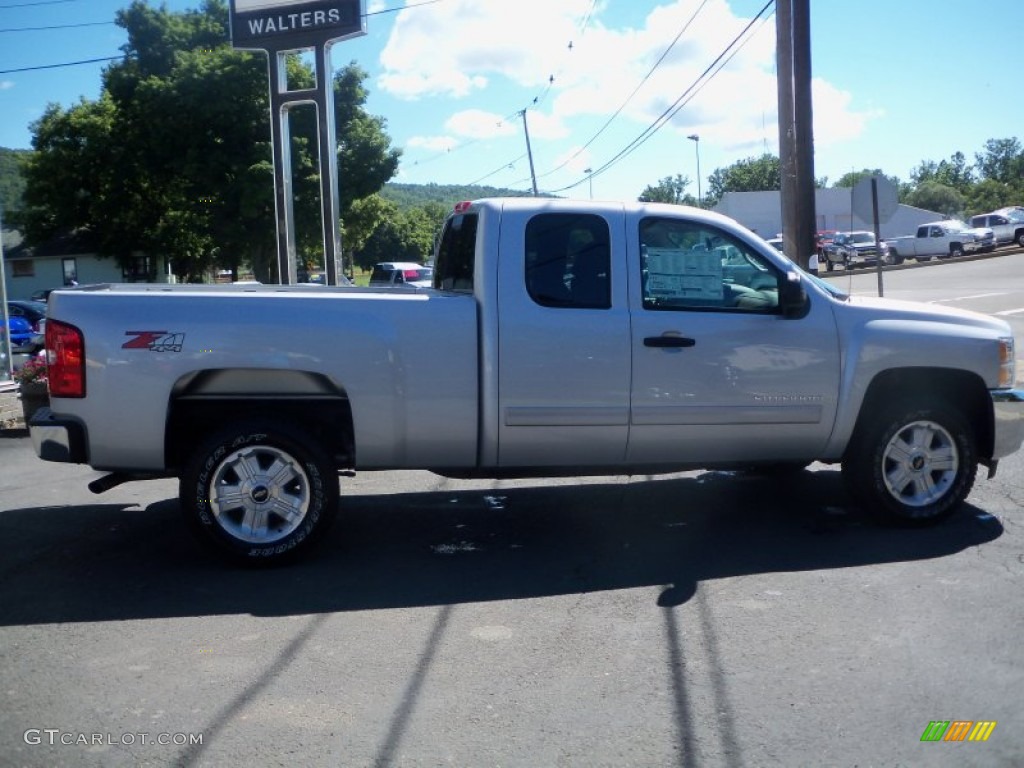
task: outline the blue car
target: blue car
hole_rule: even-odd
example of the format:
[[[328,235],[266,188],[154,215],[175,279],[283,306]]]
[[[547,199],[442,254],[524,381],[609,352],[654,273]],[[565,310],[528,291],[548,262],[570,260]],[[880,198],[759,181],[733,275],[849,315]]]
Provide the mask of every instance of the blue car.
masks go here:
[[[10,301],[8,305],[8,325],[10,332],[12,353],[33,353],[44,347],[45,304],[34,302]],[[0,338],[3,333],[2,323],[0,323]]]

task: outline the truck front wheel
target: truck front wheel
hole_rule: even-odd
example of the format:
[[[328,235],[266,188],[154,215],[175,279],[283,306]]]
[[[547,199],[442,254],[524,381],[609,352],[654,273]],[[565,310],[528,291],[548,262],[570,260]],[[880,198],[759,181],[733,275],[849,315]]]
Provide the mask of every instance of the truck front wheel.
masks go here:
[[[338,474],[324,450],[284,424],[268,421],[254,421],[221,430],[204,441],[191,456],[181,477],[179,494],[182,509],[197,534],[230,556],[256,564],[267,564],[286,561],[311,545],[327,530],[336,513],[339,493]]]
[[[850,448],[842,467],[844,480],[850,492],[866,509],[884,522],[906,526],[921,526],[935,523],[951,515],[965,499],[973,486],[977,468],[977,453],[973,431],[959,412],[943,403],[923,406],[892,405],[869,422]]]

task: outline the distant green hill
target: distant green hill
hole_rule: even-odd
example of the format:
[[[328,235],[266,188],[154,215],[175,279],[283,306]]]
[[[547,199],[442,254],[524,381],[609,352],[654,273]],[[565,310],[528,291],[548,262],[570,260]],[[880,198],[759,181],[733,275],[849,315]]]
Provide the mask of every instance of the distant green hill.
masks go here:
[[[484,186],[424,184],[405,184],[388,182],[382,190],[381,196],[394,203],[401,209],[419,207],[429,203],[441,204],[447,208],[460,201],[480,199],[486,197],[516,197],[529,196],[527,192]]]

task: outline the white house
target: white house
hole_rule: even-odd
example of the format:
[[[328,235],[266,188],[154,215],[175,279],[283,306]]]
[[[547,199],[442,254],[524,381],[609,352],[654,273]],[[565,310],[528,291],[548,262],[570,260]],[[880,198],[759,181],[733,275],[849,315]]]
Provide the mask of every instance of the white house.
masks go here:
[[[40,246],[32,247],[26,245],[18,231],[4,229],[0,235],[3,239],[2,248],[7,294],[10,299],[29,299],[34,292],[76,284],[116,282],[167,282],[167,271],[163,259],[144,256],[134,257],[128,269],[123,269],[115,258],[100,258],[73,235],[58,237]]]
[[[781,195],[780,191],[762,191],[758,192],[727,192],[714,210],[736,220],[765,239],[774,237],[782,232],[782,218]],[[833,230],[839,231],[860,230],[873,231],[873,222],[863,220],[853,212],[852,188],[815,189],[816,227],[817,232]],[[891,218],[880,224],[880,233],[883,238],[914,234],[920,224],[943,219],[941,214],[907,205],[900,204]]]

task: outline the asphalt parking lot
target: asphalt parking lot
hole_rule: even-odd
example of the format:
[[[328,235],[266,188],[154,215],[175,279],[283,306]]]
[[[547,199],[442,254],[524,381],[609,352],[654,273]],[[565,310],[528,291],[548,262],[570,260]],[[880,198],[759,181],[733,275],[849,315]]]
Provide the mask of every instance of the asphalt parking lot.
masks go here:
[[[884,530],[847,504],[836,469],[819,465],[787,482],[717,473],[504,483],[455,482],[416,472],[361,475],[345,485],[343,516],[314,558],[287,568],[254,571],[229,567],[196,544],[180,521],[173,481],[130,484],[95,498],[83,486],[95,474],[79,466],[44,472],[18,437],[0,440],[5,473],[0,532],[6,542],[0,603],[0,682],[7,697],[0,724],[5,762],[14,765],[632,765],[1013,765],[1024,751],[1020,643],[1024,542],[1020,516],[1024,470],[1019,457],[977,487],[963,513],[934,530]],[[947,720],[996,721],[986,743],[927,743],[920,740],[930,722]],[[201,743],[141,744],[144,738],[201,739]],[[57,732],[58,743],[33,742],[46,729]],[[102,743],[60,743],[84,736]]]

